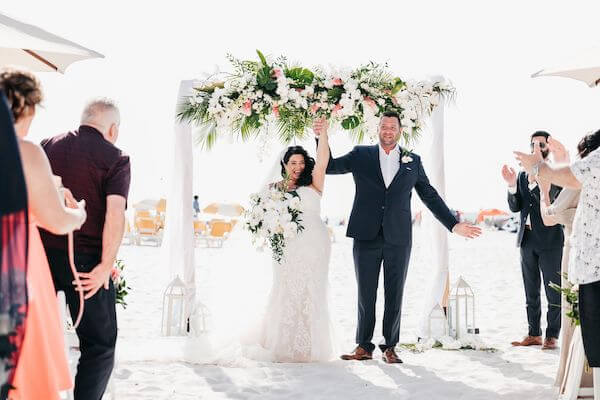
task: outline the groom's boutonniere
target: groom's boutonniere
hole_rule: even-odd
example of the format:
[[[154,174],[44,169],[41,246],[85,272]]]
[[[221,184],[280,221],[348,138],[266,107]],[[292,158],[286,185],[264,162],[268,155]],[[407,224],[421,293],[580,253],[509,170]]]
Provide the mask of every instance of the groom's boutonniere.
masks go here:
[[[401,163],[405,164],[413,161],[413,158],[410,156],[411,152],[405,149],[402,149],[401,158]]]

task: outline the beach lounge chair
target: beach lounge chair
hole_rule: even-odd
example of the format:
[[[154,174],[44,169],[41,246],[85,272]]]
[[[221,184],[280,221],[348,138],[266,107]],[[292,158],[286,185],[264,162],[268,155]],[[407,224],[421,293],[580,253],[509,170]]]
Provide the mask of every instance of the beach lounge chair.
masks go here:
[[[143,241],[150,241],[154,242],[157,247],[162,244],[162,238],[163,230],[161,229],[160,224],[155,217],[137,217],[135,221],[136,239],[136,244],[141,245]]]

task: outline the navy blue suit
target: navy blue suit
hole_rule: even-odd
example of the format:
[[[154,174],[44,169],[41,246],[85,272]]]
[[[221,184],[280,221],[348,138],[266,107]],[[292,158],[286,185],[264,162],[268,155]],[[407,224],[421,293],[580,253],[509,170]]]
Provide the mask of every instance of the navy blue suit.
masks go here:
[[[352,173],[356,188],[356,192],[346,235],[354,239],[353,251],[358,290],[358,320],[356,343],[370,352],[376,347],[371,343],[375,322],[375,308],[378,282],[382,261],[384,272],[385,304],[383,323],[383,335],[386,342],[380,345],[382,350],[397,345],[399,338],[402,298],[412,243],[411,198],[413,187],[423,202],[449,231],[456,225],[457,221],[437,192],[430,184],[419,156],[413,153],[407,153],[413,160],[405,163],[400,162],[400,168],[387,189],[382,174],[379,159],[379,145],[372,146],[356,146],[350,153],[338,158],[330,157],[326,174],[339,174]]]
[[[520,212],[520,227],[517,237],[517,244],[520,248],[522,273],[526,298],[526,307],[528,322],[528,336],[541,336],[542,332],[540,324],[541,314],[540,285],[542,281],[541,274],[548,304],[546,337],[558,338],[561,327],[561,308],[554,305],[561,304],[561,297],[559,293],[550,287],[550,283],[561,284],[560,276],[564,237],[562,225],[545,226],[540,211],[540,194],[539,187],[530,190],[528,176],[524,171],[518,175],[516,191],[514,194],[508,193],[508,200],[509,208],[514,212]],[[561,188],[551,185],[550,194],[550,201],[553,202],[560,192]],[[530,226],[526,225],[529,216]]]

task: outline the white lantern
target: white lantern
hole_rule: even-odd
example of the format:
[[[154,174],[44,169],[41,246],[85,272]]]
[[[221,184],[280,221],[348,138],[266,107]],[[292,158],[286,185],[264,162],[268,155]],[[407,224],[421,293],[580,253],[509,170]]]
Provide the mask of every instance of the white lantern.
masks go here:
[[[203,303],[197,302],[194,307],[189,319],[190,333],[191,336],[199,336],[209,331],[209,327],[210,311]]]
[[[437,339],[448,335],[448,322],[445,314],[442,308],[439,304],[436,304],[431,311],[428,316],[428,322],[426,334],[428,338],[432,338]]]
[[[163,300],[162,323],[162,334],[166,336],[182,336],[186,335],[187,330],[185,314],[185,304],[186,290],[185,285],[178,275],[167,287],[164,293]]]
[[[448,319],[450,336],[459,339],[468,334],[479,334],[479,329],[475,327],[475,300],[474,293],[466,281],[460,276],[450,293],[448,305]]]

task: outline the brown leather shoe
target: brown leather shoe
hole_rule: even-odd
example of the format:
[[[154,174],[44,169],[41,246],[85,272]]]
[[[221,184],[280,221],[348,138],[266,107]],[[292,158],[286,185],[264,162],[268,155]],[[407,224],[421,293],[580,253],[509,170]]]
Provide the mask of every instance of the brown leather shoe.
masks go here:
[[[542,345],[542,340],[541,336],[527,336],[521,341],[515,341],[511,343],[514,346],[527,346],[538,345]]]
[[[352,353],[342,355],[341,358],[343,360],[357,360],[361,361],[366,360],[371,360],[372,358],[372,352],[370,352],[359,346],[357,346]]]
[[[396,353],[394,348],[387,348],[383,353],[382,357],[383,361],[389,364],[398,363],[403,363],[403,362],[398,356]]]
[[[552,337],[547,337],[544,341],[542,348],[542,350],[553,350],[557,348],[557,339]]]

